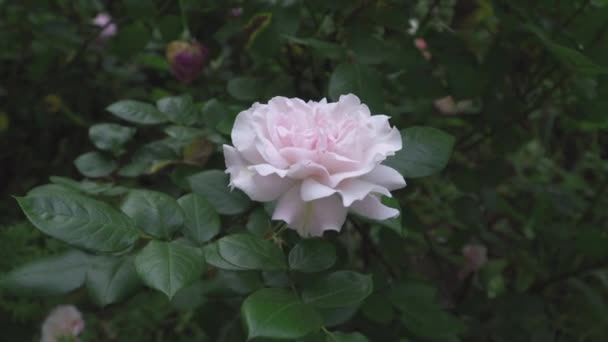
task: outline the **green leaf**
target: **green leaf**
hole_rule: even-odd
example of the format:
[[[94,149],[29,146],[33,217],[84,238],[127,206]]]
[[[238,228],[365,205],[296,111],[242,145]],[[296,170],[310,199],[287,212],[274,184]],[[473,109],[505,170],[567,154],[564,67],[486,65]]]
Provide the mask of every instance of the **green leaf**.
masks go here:
[[[32,262],[17,268],[0,278],[0,288],[4,288],[13,293],[19,295],[48,296],[63,294],[67,293],[78,288],[84,283],[86,270],[88,265],[88,256],[80,251],[73,250],[58,256],[54,256]]]
[[[263,237],[271,231],[272,227],[270,219],[268,215],[263,208],[257,208],[250,214],[246,225],[246,229],[251,233],[258,236]]]
[[[391,303],[385,296],[377,293],[374,293],[367,298],[364,303],[361,309],[364,316],[370,320],[385,325],[391,322],[393,318],[393,311]]]
[[[304,301],[320,308],[334,308],[357,305],[365,300],[371,293],[373,289],[373,282],[371,276],[349,271],[337,271],[317,279],[308,283],[303,286],[301,296]]]
[[[89,138],[96,147],[102,150],[115,152],[120,152],[124,144],[125,144],[136,134],[136,128],[110,123],[100,123],[90,127],[89,132]]]
[[[239,267],[229,262],[222,257],[219,252],[217,242],[216,242],[205,245],[203,248],[204,257],[207,264],[211,265],[220,269],[236,271],[243,271],[248,269],[241,267]]]
[[[220,220],[219,216],[211,204],[201,196],[196,194],[188,194],[177,200],[183,211],[184,215],[185,235],[197,243],[201,244],[209,240],[219,233],[220,227]]]
[[[42,232],[63,241],[76,246],[101,252],[121,252],[133,245],[138,238],[138,232],[134,224],[127,216],[105,203],[82,196],[65,192],[45,192],[16,199],[30,221]]]
[[[195,124],[199,119],[199,112],[192,99],[188,94],[183,96],[168,97],[157,100],[157,107],[160,112],[164,113],[167,118],[171,121],[186,126]]]
[[[337,332],[331,332],[331,333],[327,335],[325,341],[328,342],[369,342],[369,339],[360,333],[356,332],[351,333]]]
[[[608,68],[597,65],[588,57],[578,51],[562,45],[555,43],[540,30],[532,25],[526,25],[526,28],[537,36],[551,54],[565,66],[581,73],[589,76],[608,73]]]
[[[290,269],[303,272],[317,272],[325,270],[331,267],[336,262],[336,252],[334,246],[326,240],[322,239],[303,239],[290,251],[288,259]]]
[[[135,291],[141,284],[140,280],[136,272],[132,257],[120,257],[98,256],[91,259],[89,268],[86,273],[86,287],[90,296],[95,303],[102,307],[122,300]]]
[[[346,54],[344,48],[338,44],[312,38],[301,38],[290,36],[284,36],[290,42],[305,46],[311,49],[312,52],[319,57],[326,58],[335,59],[339,59],[344,58]]]
[[[384,164],[394,168],[402,174],[406,178],[415,178],[428,176],[436,173],[442,170],[447,164],[450,158],[455,139],[450,135],[440,130],[430,127],[414,126],[401,131],[403,142],[403,149],[397,152],[395,156],[388,158]]]
[[[262,85],[261,81],[255,78],[251,77],[237,77],[230,80],[227,85],[227,90],[229,94],[233,97],[238,100],[247,101],[259,99],[261,95]]]
[[[284,254],[278,246],[269,241],[253,235],[247,234],[235,234],[221,238],[218,242],[218,249],[220,256],[228,262],[238,267],[253,270],[265,270],[269,271],[276,270],[282,270],[287,268]]]
[[[249,198],[241,191],[237,189],[231,190],[228,185],[230,177],[220,170],[207,170],[193,175],[188,178],[192,191],[202,196],[210,202],[220,214],[231,215],[241,214],[247,210],[251,204]]]
[[[138,228],[147,233],[153,236],[163,238],[168,238],[175,232],[181,228],[184,223],[184,218],[182,210],[174,198],[161,192],[146,190],[131,190],[121,206],[121,210],[130,217],[132,218]]]
[[[81,155],[75,159],[74,164],[80,173],[87,177],[94,178],[100,177],[104,177],[110,175],[119,165],[112,159],[97,151],[93,151]]]
[[[454,338],[465,329],[463,324],[455,317],[441,309],[437,300],[436,289],[420,281],[402,281],[401,283],[394,285],[390,292],[389,297],[390,302],[402,312],[401,321],[407,329],[416,335],[424,338],[435,339],[441,339]]]
[[[167,119],[164,114],[159,111],[151,104],[133,100],[122,100],[107,107],[106,109],[113,114],[118,117],[130,122],[147,125],[165,123]]]
[[[382,90],[382,80],[379,74],[373,69],[367,66],[359,64],[352,64],[344,63],[337,66],[330,78],[328,92],[331,99],[337,101],[341,95],[345,95],[351,93],[359,97],[363,103],[369,106],[373,112],[384,112],[384,100]]]
[[[170,298],[171,298],[181,289],[195,281],[201,274],[203,270],[203,260],[199,250],[189,246],[176,242],[152,241],[138,253],[135,258],[135,266],[138,274],[146,285],[162,292]]]
[[[294,294],[282,289],[269,289],[260,290],[249,296],[243,303],[241,311],[248,335],[248,339],[258,338],[296,339],[320,329],[322,322],[318,313],[310,306],[301,302]]]

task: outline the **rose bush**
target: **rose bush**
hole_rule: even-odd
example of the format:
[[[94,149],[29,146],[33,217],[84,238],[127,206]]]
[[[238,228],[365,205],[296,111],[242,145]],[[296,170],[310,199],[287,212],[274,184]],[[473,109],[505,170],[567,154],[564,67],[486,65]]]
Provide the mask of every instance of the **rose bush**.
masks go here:
[[[396,170],[381,164],[386,158],[393,155],[403,147],[399,130],[390,126],[387,115],[371,115],[369,108],[353,94],[340,96],[337,102],[329,103],[324,99],[318,102],[280,97],[273,98],[266,104],[256,103],[249,109],[238,114],[231,135],[234,146],[224,145],[223,149],[231,185],[242,190],[254,200],[264,202],[278,200],[272,219],[284,221],[302,236],[321,236],[325,230],[340,230],[345,221],[348,211],[377,220],[384,220],[398,215],[399,211],[381,204],[381,196],[391,196],[390,191],[404,187],[406,182]]]

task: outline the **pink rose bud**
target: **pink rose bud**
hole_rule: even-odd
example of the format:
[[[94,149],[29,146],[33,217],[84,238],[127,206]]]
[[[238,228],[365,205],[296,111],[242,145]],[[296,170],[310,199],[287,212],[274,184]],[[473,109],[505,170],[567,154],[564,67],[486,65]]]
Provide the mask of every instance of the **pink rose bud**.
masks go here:
[[[430,52],[428,50],[428,45],[425,40],[421,38],[418,38],[414,40],[414,44],[415,46],[421,53],[426,60],[430,60],[432,56]]]
[[[391,126],[386,115],[372,115],[368,107],[360,102],[357,96],[350,94],[341,96],[337,102],[329,103],[325,100],[306,102],[298,98],[273,97],[267,104],[255,103],[252,107],[238,114],[231,133],[233,146],[223,145],[227,171],[230,175],[230,185],[243,191],[254,200],[262,202],[277,201],[272,219],[285,221],[291,229],[295,229],[302,236],[321,236],[327,230],[340,231],[349,211],[376,220],[383,220],[398,216],[400,211],[382,204],[381,196],[391,196],[390,191],[405,187],[406,183],[401,173],[381,163],[402,148],[402,140],[399,130]]]
[[[44,321],[42,327],[42,333],[41,342],[56,342],[66,338],[75,338],[84,330],[85,324],[81,314],[77,308],[72,305],[61,305],[54,308]]]
[[[463,268],[460,273],[462,279],[463,278],[470,274],[478,271],[486,264],[488,260],[487,255],[487,250],[485,246],[477,244],[468,244],[463,247],[462,252],[464,259],[464,263]]]
[[[232,17],[239,17],[241,16],[243,12],[243,8],[241,7],[234,7],[229,10],[229,15]]]
[[[167,46],[166,57],[168,60],[173,74],[180,82],[187,84],[191,82],[199,76],[203,69],[208,59],[208,50],[206,47],[195,41],[188,42],[186,41],[173,41]]]
[[[92,21],[93,25],[98,27],[98,28],[102,29],[98,37],[98,42],[102,43],[106,41],[117,33],[117,25],[112,22],[112,18],[109,14],[105,13],[99,13]]]

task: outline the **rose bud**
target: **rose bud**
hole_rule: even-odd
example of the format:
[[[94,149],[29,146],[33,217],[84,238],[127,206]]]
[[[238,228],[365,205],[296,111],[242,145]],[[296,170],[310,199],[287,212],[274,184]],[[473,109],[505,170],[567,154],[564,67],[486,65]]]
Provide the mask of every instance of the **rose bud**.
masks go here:
[[[112,18],[109,14],[105,13],[99,13],[92,21],[93,25],[98,27],[101,30],[97,38],[97,43],[103,43],[113,36],[117,33],[117,26],[113,21],[112,23]]]
[[[391,196],[390,191],[405,187],[405,180],[398,171],[382,163],[402,148],[402,139],[399,130],[391,126],[387,115],[372,115],[368,107],[353,94],[340,96],[337,102],[329,103],[325,100],[306,102],[298,98],[273,97],[267,104],[257,103],[237,115],[231,134],[233,146],[223,145],[227,171],[230,175],[230,185],[243,191],[253,200],[263,202],[277,201],[272,218],[286,222],[289,228],[296,230],[302,236],[321,236],[327,230],[340,231],[349,212],[377,220],[383,220],[398,216],[400,211],[382,204],[382,196]]]
[[[201,44],[195,41],[188,42],[186,41],[173,41],[167,46],[166,57],[170,65],[171,71],[176,78],[183,83],[188,84],[198,77],[202,71],[208,59],[208,49]]]
[[[484,245],[474,244],[466,244],[462,249],[462,254],[464,258],[464,264],[459,274],[460,278],[463,279],[470,274],[478,272],[488,261],[487,253],[487,249]]]
[[[432,58],[432,54],[429,52],[427,43],[424,39],[420,38],[418,38],[414,40],[414,45],[421,53],[426,60],[430,60]]]
[[[75,307],[71,305],[61,305],[54,308],[44,321],[42,327],[42,333],[41,342],[54,342],[66,340],[73,341],[78,341],[77,337],[84,329],[85,323],[79,310]]]

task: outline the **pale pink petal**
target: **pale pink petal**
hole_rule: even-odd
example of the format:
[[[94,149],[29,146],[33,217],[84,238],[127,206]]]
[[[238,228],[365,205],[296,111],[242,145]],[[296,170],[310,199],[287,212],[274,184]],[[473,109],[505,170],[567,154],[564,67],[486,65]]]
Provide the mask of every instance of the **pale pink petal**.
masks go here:
[[[337,187],[338,191],[342,197],[343,205],[347,207],[351,205],[353,202],[362,200],[366,197],[371,193],[378,193],[387,196],[391,196],[390,192],[385,188],[375,184],[361,180],[357,179],[348,179],[343,182]]]
[[[370,195],[363,199],[364,200],[354,202],[350,207],[351,211],[362,216],[377,220],[384,220],[395,217],[399,215],[399,210],[383,205],[378,197],[374,195]]]
[[[230,185],[239,189],[246,193],[252,200],[264,202],[276,200],[279,197],[293,185],[294,181],[288,178],[283,178],[275,174],[263,176],[245,167],[244,161],[235,149],[230,146],[224,145],[224,153],[227,166],[227,172],[231,174]]]
[[[325,230],[334,230],[339,231],[346,220],[347,209],[341,203],[337,195],[332,196],[305,203],[300,197],[300,190],[298,186],[295,186],[282,196],[279,200],[273,214],[273,220],[282,220],[286,222],[290,228],[297,230],[301,236],[321,236]]]
[[[252,126],[253,114],[256,108],[256,103],[253,107],[245,111],[240,112],[237,116],[231,133],[232,142],[235,148],[241,153],[243,158],[247,160],[248,162],[256,164],[260,163],[264,163],[264,159],[261,155],[256,147],[256,135]]]
[[[336,189],[327,186],[320,183],[313,179],[309,178],[310,179],[306,179],[302,182],[301,191],[301,197],[305,202],[311,201],[330,196],[336,193]]]
[[[387,166],[383,165],[379,165],[369,173],[361,177],[361,179],[373,183],[377,184],[386,188],[391,191],[405,187],[406,183],[402,175],[397,171]]]

